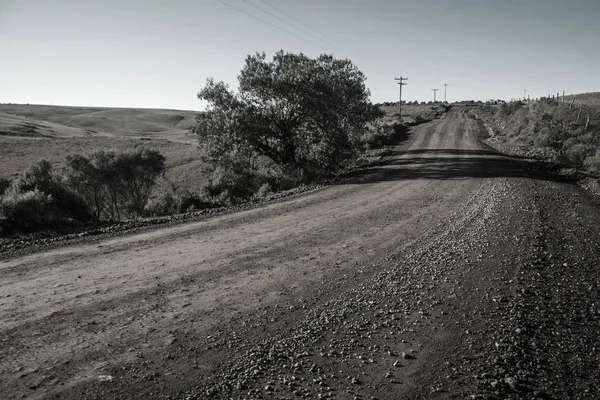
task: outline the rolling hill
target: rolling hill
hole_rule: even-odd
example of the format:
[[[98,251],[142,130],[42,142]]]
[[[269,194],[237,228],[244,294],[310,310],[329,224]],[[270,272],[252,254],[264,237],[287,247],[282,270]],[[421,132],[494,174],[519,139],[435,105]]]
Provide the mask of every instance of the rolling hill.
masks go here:
[[[177,110],[56,106],[42,105],[0,104],[0,178],[12,179],[31,165],[42,159],[46,159],[54,163],[56,169],[61,168],[67,155],[74,154],[86,155],[98,150],[109,150],[122,151],[141,148],[150,148],[159,150],[166,158],[167,171],[164,178],[159,183],[159,190],[169,187],[186,189],[197,185],[202,165],[196,139],[188,130],[193,126],[197,112]]]
[[[192,111],[157,109],[113,108],[79,107],[36,105],[3,104],[0,108],[0,135],[7,136],[48,137],[79,137],[102,136],[137,137],[160,138],[174,141],[195,142],[195,138],[190,137],[188,133],[198,112]]]

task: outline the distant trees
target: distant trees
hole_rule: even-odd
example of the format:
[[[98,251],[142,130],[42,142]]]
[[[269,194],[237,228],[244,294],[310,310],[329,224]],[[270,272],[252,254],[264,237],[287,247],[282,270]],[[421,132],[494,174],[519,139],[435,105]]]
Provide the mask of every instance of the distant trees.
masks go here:
[[[264,53],[247,57],[239,78],[240,93],[233,93],[226,84],[209,79],[206,85],[198,94],[199,98],[208,101],[207,113],[199,114],[194,130],[208,158],[216,168],[233,169],[235,164],[243,163],[242,170],[248,171],[256,167],[256,157],[265,159],[283,173],[304,181],[338,173],[355,157],[360,148],[360,138],[366,130],[366,124],[381,115],[377,108],[370,103],[364,75],[351,61],[337,59],[329,55],[322,55],[314,59],[301,54],[295,54],[278,51],[270,62]]]

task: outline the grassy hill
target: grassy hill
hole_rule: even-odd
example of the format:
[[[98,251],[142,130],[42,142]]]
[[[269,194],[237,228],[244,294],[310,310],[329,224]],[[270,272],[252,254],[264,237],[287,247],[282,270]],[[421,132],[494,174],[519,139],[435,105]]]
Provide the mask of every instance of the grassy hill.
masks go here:
[[[168,140],[190,142],[196,140],[188,135],[189,128],[193,125],[197,112],[189,111],[158,109],[113,108],[71,107],[63,106],[1,104],[0,109],[0,136],[56,137],[79,137],[102,136],[139,137],[159,138]]]
[[[587,93],[577,94],[565,96],[565,102],[571,102],[574,98],[574,104],[581,105],[600,106],[600,92],[591,92]]]
[[[568,169],[579,171],[595,177],[600,177],[600,92],[565,96],[565,103],[546,99],[525,104],[518,102],[497,106],[482,106],[473,111],[488,124],[494,134],[490,142],[510,153],[534,157],[547,161],[554,162]],[[573,107],[570,105],[574,98]]]
[[[46,159],[54,163],[59,169],[68,154],[81,154],[86,155],[100,149],[122,151],[130,149],[145,148],[157,149],[166,157],[167,171],[163,180],[159,183],[159,187],[172,186],[187,188],[196,186],[201,165],[196,138],[188,133],[190,129],[198,112],[190,111],[156,109],[109,108],[6,104],[0,104],[0,178],[12,179],[28,167],[41,159]]]

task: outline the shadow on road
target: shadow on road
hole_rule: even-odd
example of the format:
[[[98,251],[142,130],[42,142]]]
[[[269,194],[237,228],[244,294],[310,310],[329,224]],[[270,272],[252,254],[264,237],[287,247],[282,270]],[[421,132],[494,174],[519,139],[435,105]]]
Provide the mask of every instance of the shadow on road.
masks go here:
[[[543,163],[535,162],[502,155],[490,150],[430,149],[400,151],[377,166],[366,168],[349,177],[344,183],[367,183],[383,181],[399,181],[421,179],[437,179],[441,180],[456,179],[505,177],[536,179],[540,180],[563,181],[567,178],[549,172]]]

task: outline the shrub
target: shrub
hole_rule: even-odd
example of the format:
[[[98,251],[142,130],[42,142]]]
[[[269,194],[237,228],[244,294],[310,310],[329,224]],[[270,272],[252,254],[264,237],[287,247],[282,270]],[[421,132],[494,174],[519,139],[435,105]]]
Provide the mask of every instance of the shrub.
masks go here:
[[[396,123],[388,124],[377,121],[371,125],[366,133],[361,138],[362,145],[367,149],[377,149],[388,145],[395,144],[402,140],[406,139],[407,135],[407,126],[402,124]]]
[[[257,189],[256,181],[255,177],[250,170],[238,168],[235,165],[228,168],[224,166],[218,166],[213,170],[205,184],[201,188],[201,196],[217,203],[222,203],[230,205],[239,203],[251,197]]]
[[[117,154],[112,151],[98,151],[87,157],[79,155],[67,157],[67,166],[64,171],[65,180],[70,188],[79,194],[93,212],[95,220],[107,219],[109,220],[120,219],[125,216],[138,217],[146,213],[145,208],[157,179],[164,171],[165,158],[158,151],[145,149]]]
[[[430,121],[430,118],[427,118],[423,113],[419,113],[414,115],[414,124],[416,125],[428,122]]]
[[[574,139],[572,143],[565,142],[563,147],[566,149],[565,154],[566,159],[567,163],[572,165],[579,166],[584,165],[585,160],[587,159],[595,153],[595,147],[591,145],[582,143],[571,144],[576,141]]]
[[[9,187],[11,182],[8,180],[0,177],[0,196],[2,196],[8,188]]]
[[[253,197],[256,199],[263,199],[267,197],[273,193],[271,186],[268,182],[265,182],[258,190],[254,195]]]
[[[597,176],[600,176],[600,149],[597,149],[594,154],[587,157],[584,162],[584,166],[593,174]]]
[[[150,200],[146,205],[144,211],[144,215],[153,217],[156,216],[162,216],[167,215],[176,214],[180,212],[179,204],[176,198],[173,194],[169,192],[158,197]]]
[[[37,189],[24,192],[12,191],[5,194],[0,200],[0,219],[3,221],[2,225],[15,229],[28,229],[46,224],[53,221],[54,211],[54,206],[52,196],[43,193]]]
[[[74,192],[68,188],[60,178],[54,175],[52,164],[46,160],[42,160],[30,167],[13,182],[7,192],[12,197],[29,192],[36,191],[51,197],[51,205],[45,209],[48,214],[46,221],[77,220],[83,222],[88,222],[91,218],[91,214],[84,200]]]

